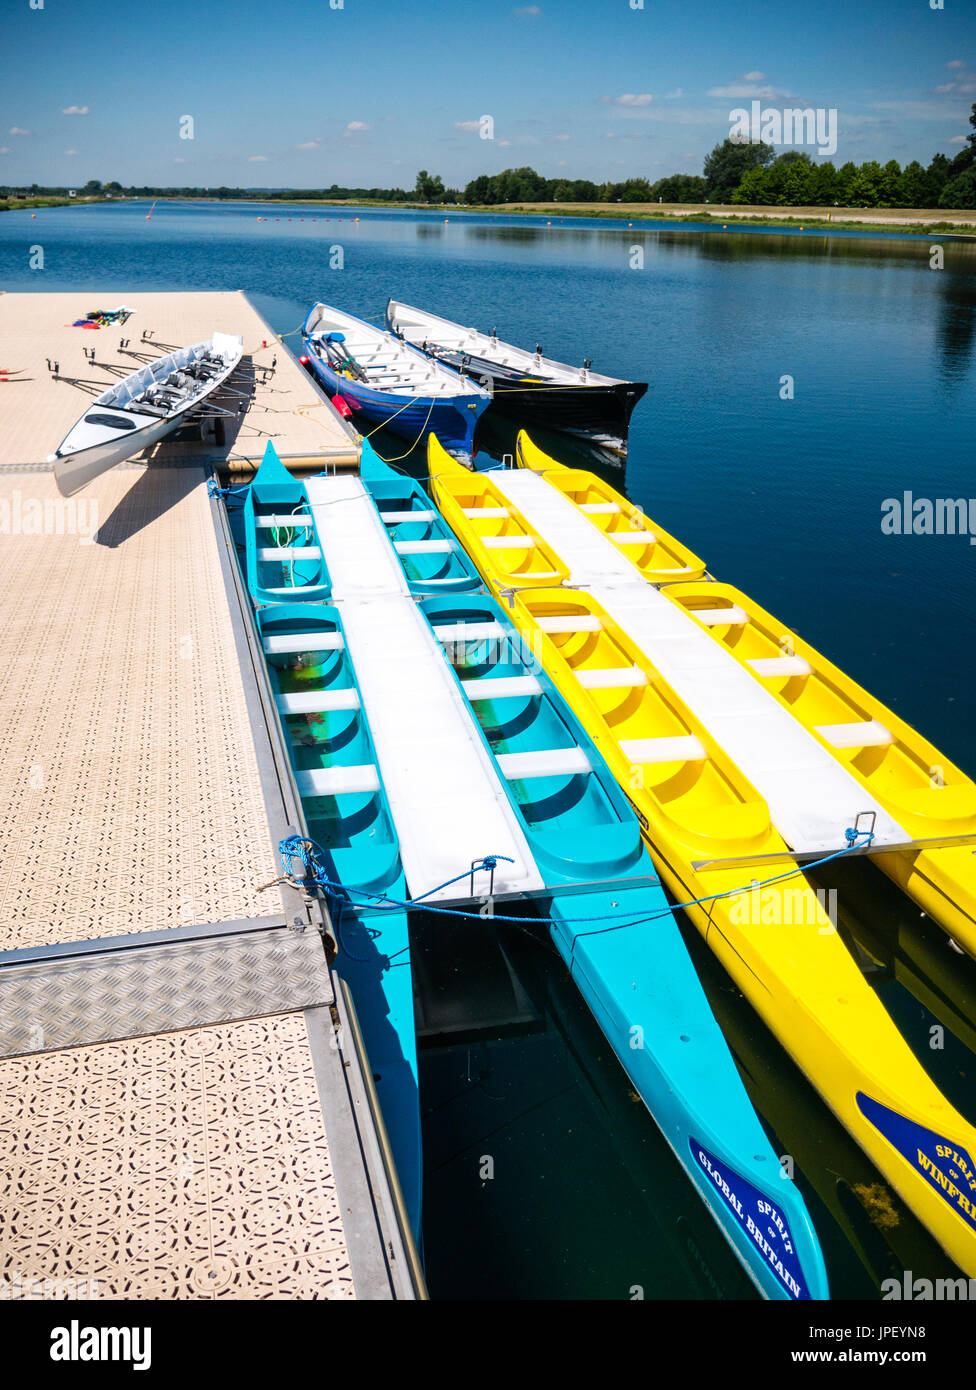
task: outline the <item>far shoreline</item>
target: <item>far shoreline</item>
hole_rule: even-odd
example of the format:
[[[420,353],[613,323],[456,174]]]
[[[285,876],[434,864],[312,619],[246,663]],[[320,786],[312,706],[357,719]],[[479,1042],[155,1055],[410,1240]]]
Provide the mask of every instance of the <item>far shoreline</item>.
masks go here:
[[[976,238],[976,210],[792,207],[692,204],[668,204],[540,203],[480,205],[437,204],[376,199],[270,198],[225,199],[200,195],[151,195],[107,198],[98,195],[72,198],[42,195],[36,198],[0,199],[0,212],[52,207],[139,203],[249,203],[280,208],[328,207],[397,210],[407,212],[443,213],[445,218],[468,215],[563,218],[626,221],[636,228],[641,222],[680,226],[694,224],[708,231],[766,229],[835,232],[874,232],[883,236],[930,235],[950,236],[964,241]]]

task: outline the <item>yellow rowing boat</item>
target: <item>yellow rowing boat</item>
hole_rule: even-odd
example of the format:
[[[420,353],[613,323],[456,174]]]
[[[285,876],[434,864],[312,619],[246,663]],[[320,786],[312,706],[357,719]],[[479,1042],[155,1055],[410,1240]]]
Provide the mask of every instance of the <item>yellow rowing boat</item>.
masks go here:
[[[716,707],[741,701],[740,720],[748,724],[754,682],[769,683],[781,706],[789,705],[790,669],[774,679],[771,667],[746,665],[808,655],[777,645],[775,658],[756,632],[730,664],[727,650],[714,670],[707,664],[718,644],[735,648],[740,613],[757,612],[742,595],[707,580],[667,583],[661,571],[705,569],[699,560],[601,481],[546,461],[544,480],[556,499],[527,488],[531,516],[517,506],[511,477],[466,471],[431,439],[428,466],[435,500],[492,590],[506,601],[523,636],[584,725],[634,805],[658,871],[720,960],[856,1140],[959,1266],[976,1276],[976,1131],[943,1097],[902,1037],[840,938],[829,892],[816,893],[794,859],[765,797],[716,733],[714,719],[700,717],[715,680]],[[707,680],[685,682],[700,708],[692,709],[659,664],[684,642],[690,668],[702,662]],[[586,527],[573,531],[557,500],[602,509],[582,513]],[[828,701],[805,711],[816,728],[837,712]],[[649,615],[665,634],[658,641],[652,621],[646,646],[633,635]],[[520,438],[522,464],[546,459]],[[602,532],[602,545],[588,552],[586,526]],[[624,534],[646,528],[653,541],[629,541]],[[774,782],[777,814],[790,815]],[[576,574],[594,565],[587,588]],[[561,551],[553,537],[576,538]],[[901,855],[879,855],[881,866]],[[686,630],[705,633],[688,642]],[[851,822],[861,803],[850,804]]]

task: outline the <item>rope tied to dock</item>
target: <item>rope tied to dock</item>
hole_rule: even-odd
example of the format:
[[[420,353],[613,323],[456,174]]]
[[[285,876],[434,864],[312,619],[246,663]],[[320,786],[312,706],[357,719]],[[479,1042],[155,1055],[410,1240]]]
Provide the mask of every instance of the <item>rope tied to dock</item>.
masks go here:
[[[427,912],[478,921],[486,920],[484,914],[449,906],[437,906],[426,901],[434,894],[466,878],[472,878],[477,868],[493,872],[499,861],[514,862],[505,855],[485,855],[455,877],[417,897],[403,900],[346,885],[329,878],[321,861],[327,854],[317,842],[307,837],[292,835],[278,843],[285,874],[274,883],[285,881],[306,894],[310,888],[319,888],[331,903],[376,912],[400,912],[421,906]],[[875,837],[873,830],[862,830],[855,827],[845,828],[845,846],[817,860],[773,877],[699,898],[676,903],[650,913],[637,909],[621,912],[615,902],[610,911],[579,918],[541,916],[536,919],[543,926],[581,925],[608,922],[612,924],[579,935],[596,935],[639,925],[666,917],[677,911],[744,894],[798,876],[844,856],[859,848],[861,838],[869,845]],[[488,920],[525,924],[525,918],[493,912]],[[291,863],[292,858],[299,858],[307,872],[300,880],[295,876]],[[368,901],[355,902],[353,894]]]

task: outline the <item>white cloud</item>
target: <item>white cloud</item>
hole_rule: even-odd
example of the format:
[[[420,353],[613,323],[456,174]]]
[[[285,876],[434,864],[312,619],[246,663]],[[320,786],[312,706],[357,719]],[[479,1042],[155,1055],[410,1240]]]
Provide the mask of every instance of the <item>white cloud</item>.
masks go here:
[[[266,156],[260,155],[257,155],[249,157],[248,162],[268,162]]]
[[[175,164],[183,164],[187,162],[184,158],[180,157],[174,157],[172,161]]]
[[[502,140],[498,142],[500,148],[505,148],[510,147],[512,142],[508,140]]]
[[[684,96],[683,89],[679,86],[673,91],[667,93],[665,99],[669,100],[678,99]]]
[[[469,131],[477,131],[481,129],[481,122],[478,120],[471,120],[467,121],[458,121],[454,122],[454,128],[458,130]]]
[[[625,106],[638,107],[646,106],[653,102],[654,98],[652,94],[639,94],[625,93],[616,98],[616,104]]]
[[[367,131],[373,128],[367,123],[356,121],[352,121],[348,123],[346,128],[347,132],[356,132]]]
[[[950,69],[963,69],[966,65],[963,60],[952,60],[945,65]]]
[[[22,136],[30,135],[31,134],[30,130],[14,126],[9,129],[9,134],[13,135]]]
[[[937,94],[944,94],[952,91],[956,86],[955,82],[949,83],[937,86],[933,91]]]
[[[615,133],[611,132],[605,132],[604,138],[611,139],[615,138]]]
[[[554,138],[556,141],[565,142],[569,141],[572,139],[571,135],[563,133],[555,134]]]
[[[751,83],[734,83],[726,86],[712,87],[707,94],[712,97],[731,98],[736,99],[750,97],[765,99],[774,99],[780,97],[787,97],[791,95],[789,91],[776,88],[770,85],[758,86]]]
[[[87,105],[83,106],[73,105],[62,109],[62,114],[69,115],[76,115],[80,116],[89,114],[89,108]]]
[[[534,17],[541,14],[541,7],[537,5],[527,5],[529,6],[518,7],[512,10],[514,15],[522,17]]]
[[[963,135],[959,135],[950,139],[948,143],[955,144],[963,144],[967,143],[967,136]]]
[[[301,150],[313,150],[319,147],[320,142],[317,140],[311,140],[306,142],[301,143],[296,146],[296,149]]]
[[[557,162],[557,167],[564,167],[568,164],[566,160],[561,160]]]
[[[73,156],[77,155],[78,151],[74,149],[70,149],[65,151],[66,156]]]
[[[759,71],[753,71],[743,75],[741,80],[747,82],[764,82],[765,74]]]
[[[3,155],[11,153],[11,148],[4,146],[0,148],[0,155]]]

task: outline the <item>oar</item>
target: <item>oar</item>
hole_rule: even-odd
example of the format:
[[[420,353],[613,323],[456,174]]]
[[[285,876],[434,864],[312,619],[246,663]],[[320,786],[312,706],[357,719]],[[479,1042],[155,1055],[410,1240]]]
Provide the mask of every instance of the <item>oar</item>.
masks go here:
[[[345,362],[361,381],[367,382],[368,378],[366,371],[351,355],[344,345],[345,339],[343,333],[328,333],[323,341],[327,347],[333,347],[341,363]]]

